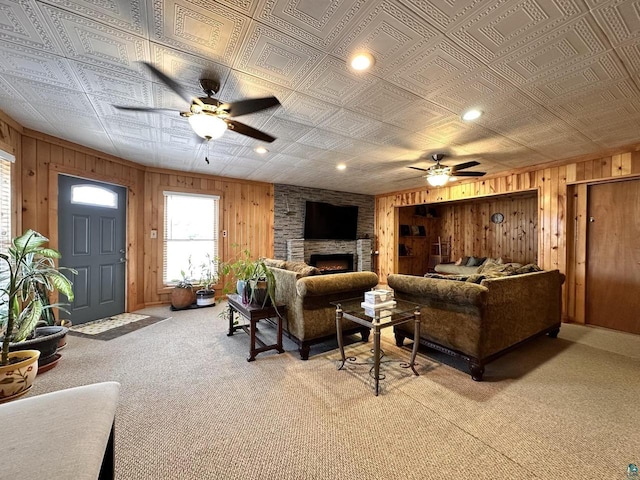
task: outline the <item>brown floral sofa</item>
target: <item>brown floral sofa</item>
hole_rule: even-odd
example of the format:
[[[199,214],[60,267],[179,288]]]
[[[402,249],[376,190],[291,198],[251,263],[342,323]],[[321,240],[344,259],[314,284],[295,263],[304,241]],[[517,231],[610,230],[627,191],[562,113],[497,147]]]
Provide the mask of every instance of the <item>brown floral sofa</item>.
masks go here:
[[[422,304],[420,343],[426,346],[468,360],[472,379],[481,382],[486,364],[529,339],[548,333],[550,337],[557,337],[561,323],[561,287],[565,276],[558,271],[537,271],[533,268],[507,266],[496,267],[493,273],[487,270],[466,278],[459,278],[434,275],[422,277],[395,274],[388,277],[388,286],[394,290],[396,298],[403,299]],[[401,346],[405,338],[413,339],[413,326],[398,325],[394,327],[397,345]]]
[[[331,302],[364,296],[364,292],[369,291],[378,284],[378,276],[372,272],[353,272],[323,275],[315,268],[301,262],[288,262],[280,260],[266,259],[265,263],[273,273],[276,280],[276,302],[287,304],[287,320],[285,326],[288,336],[298,343],[300,356],[304,360],[308,359],[311,345],[330,339],[336,340],[336,328],[335,309]],[[344,335],[360,333],[364,342],[368,340],[370,330],[352,322],[344,321],[343,326]]]

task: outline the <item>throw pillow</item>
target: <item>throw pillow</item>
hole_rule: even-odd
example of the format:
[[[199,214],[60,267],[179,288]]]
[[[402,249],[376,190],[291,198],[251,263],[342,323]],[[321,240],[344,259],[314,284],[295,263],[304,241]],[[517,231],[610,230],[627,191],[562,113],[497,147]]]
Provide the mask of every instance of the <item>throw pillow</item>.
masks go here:
[[[282,269],[286,267],[285,266],[286,262],[283,260],[264,258],[264,262],[267,267],[280,268]]]
[[[285,269],[298,273],[301,277],[313,275],[317,275],[321,274],[320,270],[303,262],[294,262],[289,261],[285,262]]]
[[[463,261],[462,257],[460,258],[456,261],[454,265],[459,266],[462,264],[462,259]]]
[[[486,257],[477,257],[471,256],[468,261],[466,265],[466,266],[473,267],[481,266],[486,259]]]
[[[519,274],[530,273],[539,271],[543,270],[538,266],[534,264],[527,264],[516,269],[514,273],[515,275]]]

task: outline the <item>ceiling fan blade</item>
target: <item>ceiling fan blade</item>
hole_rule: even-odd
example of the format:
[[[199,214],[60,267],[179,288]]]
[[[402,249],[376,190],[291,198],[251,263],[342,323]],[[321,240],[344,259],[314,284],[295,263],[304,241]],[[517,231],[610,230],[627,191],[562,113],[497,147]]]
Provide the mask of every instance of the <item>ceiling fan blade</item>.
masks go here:
[[[146,111],[150,112],[159,111],[164,111],[179,112],[179,110],[165,108],[145,107],[125,106],[115,105],[111,105],[115,108],[120,110],[137,111]]]
[[[274,141],[276,137],[274,137],[242,123],[235,121],[236,120],[225,119],[225,121],[228,125],[230,130],[232,130],[236,132],[256,139],[265,141],[270,143]]]
[[[229,112],[229,116],[235,117],[252,113],[281,105],[276,97],[271,96],[262,98],[250,99],[234,102],[221,104],[221,108]]]
[[[202,102],[196,97],[193,97],[184,91],[184,90],[179,84],[164,73],[153,65],[147,62],[140,62],[143,64],[163,83],[172,90],[184,100],[188,103],[196,102],[202,106]]]
[[[469,161],[452,167],[453,171],[457,171],[473,167],[479,165],[480,165],[480,163],[476,161]]]
[[[406,167],[409,168],[421,171],[427,172],[428,170],[423,168],[411,166]]]
[[[461,177],[480,177],[486,175],[486,172],[457,172],[457,171],[452,173],[452,176]]]

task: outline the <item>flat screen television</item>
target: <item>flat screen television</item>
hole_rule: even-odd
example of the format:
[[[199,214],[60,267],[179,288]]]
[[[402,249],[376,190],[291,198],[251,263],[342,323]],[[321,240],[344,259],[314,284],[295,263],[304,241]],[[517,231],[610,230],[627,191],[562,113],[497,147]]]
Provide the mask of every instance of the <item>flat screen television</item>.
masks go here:
[[[322,202],[306,201],[306,208],[304,230],[304,239],[321,239],[354,240],[357,238],[357,230],[358,206],[338,206]]]

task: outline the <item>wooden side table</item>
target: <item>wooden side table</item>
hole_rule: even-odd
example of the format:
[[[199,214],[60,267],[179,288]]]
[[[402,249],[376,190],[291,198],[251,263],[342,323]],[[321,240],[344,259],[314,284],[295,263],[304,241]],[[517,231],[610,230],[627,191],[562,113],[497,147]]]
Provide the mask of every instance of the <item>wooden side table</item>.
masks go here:
[[[227,294],[229,309],[229,331],[227,336],[232,336],[235,331],[241,329],[250,335],[250,354],[246,361],[254,361],[257,354],[270,350],[277,350],[279,354],[284,352],[282,345],[282,339],[283,327],[282,323],[286,313],[286,305],[271,306],[263,308],[259,306],[247,305],[243,305],[241,296],[237,294]],[[277,323],[277,343],[269,345],[256,336],[256,326],[258,321],[271,318],[275,318]],[[250,323],[248,325],[234,325],[234,312],[236,312]],[[256,349],[256,343],[261,346]]]

